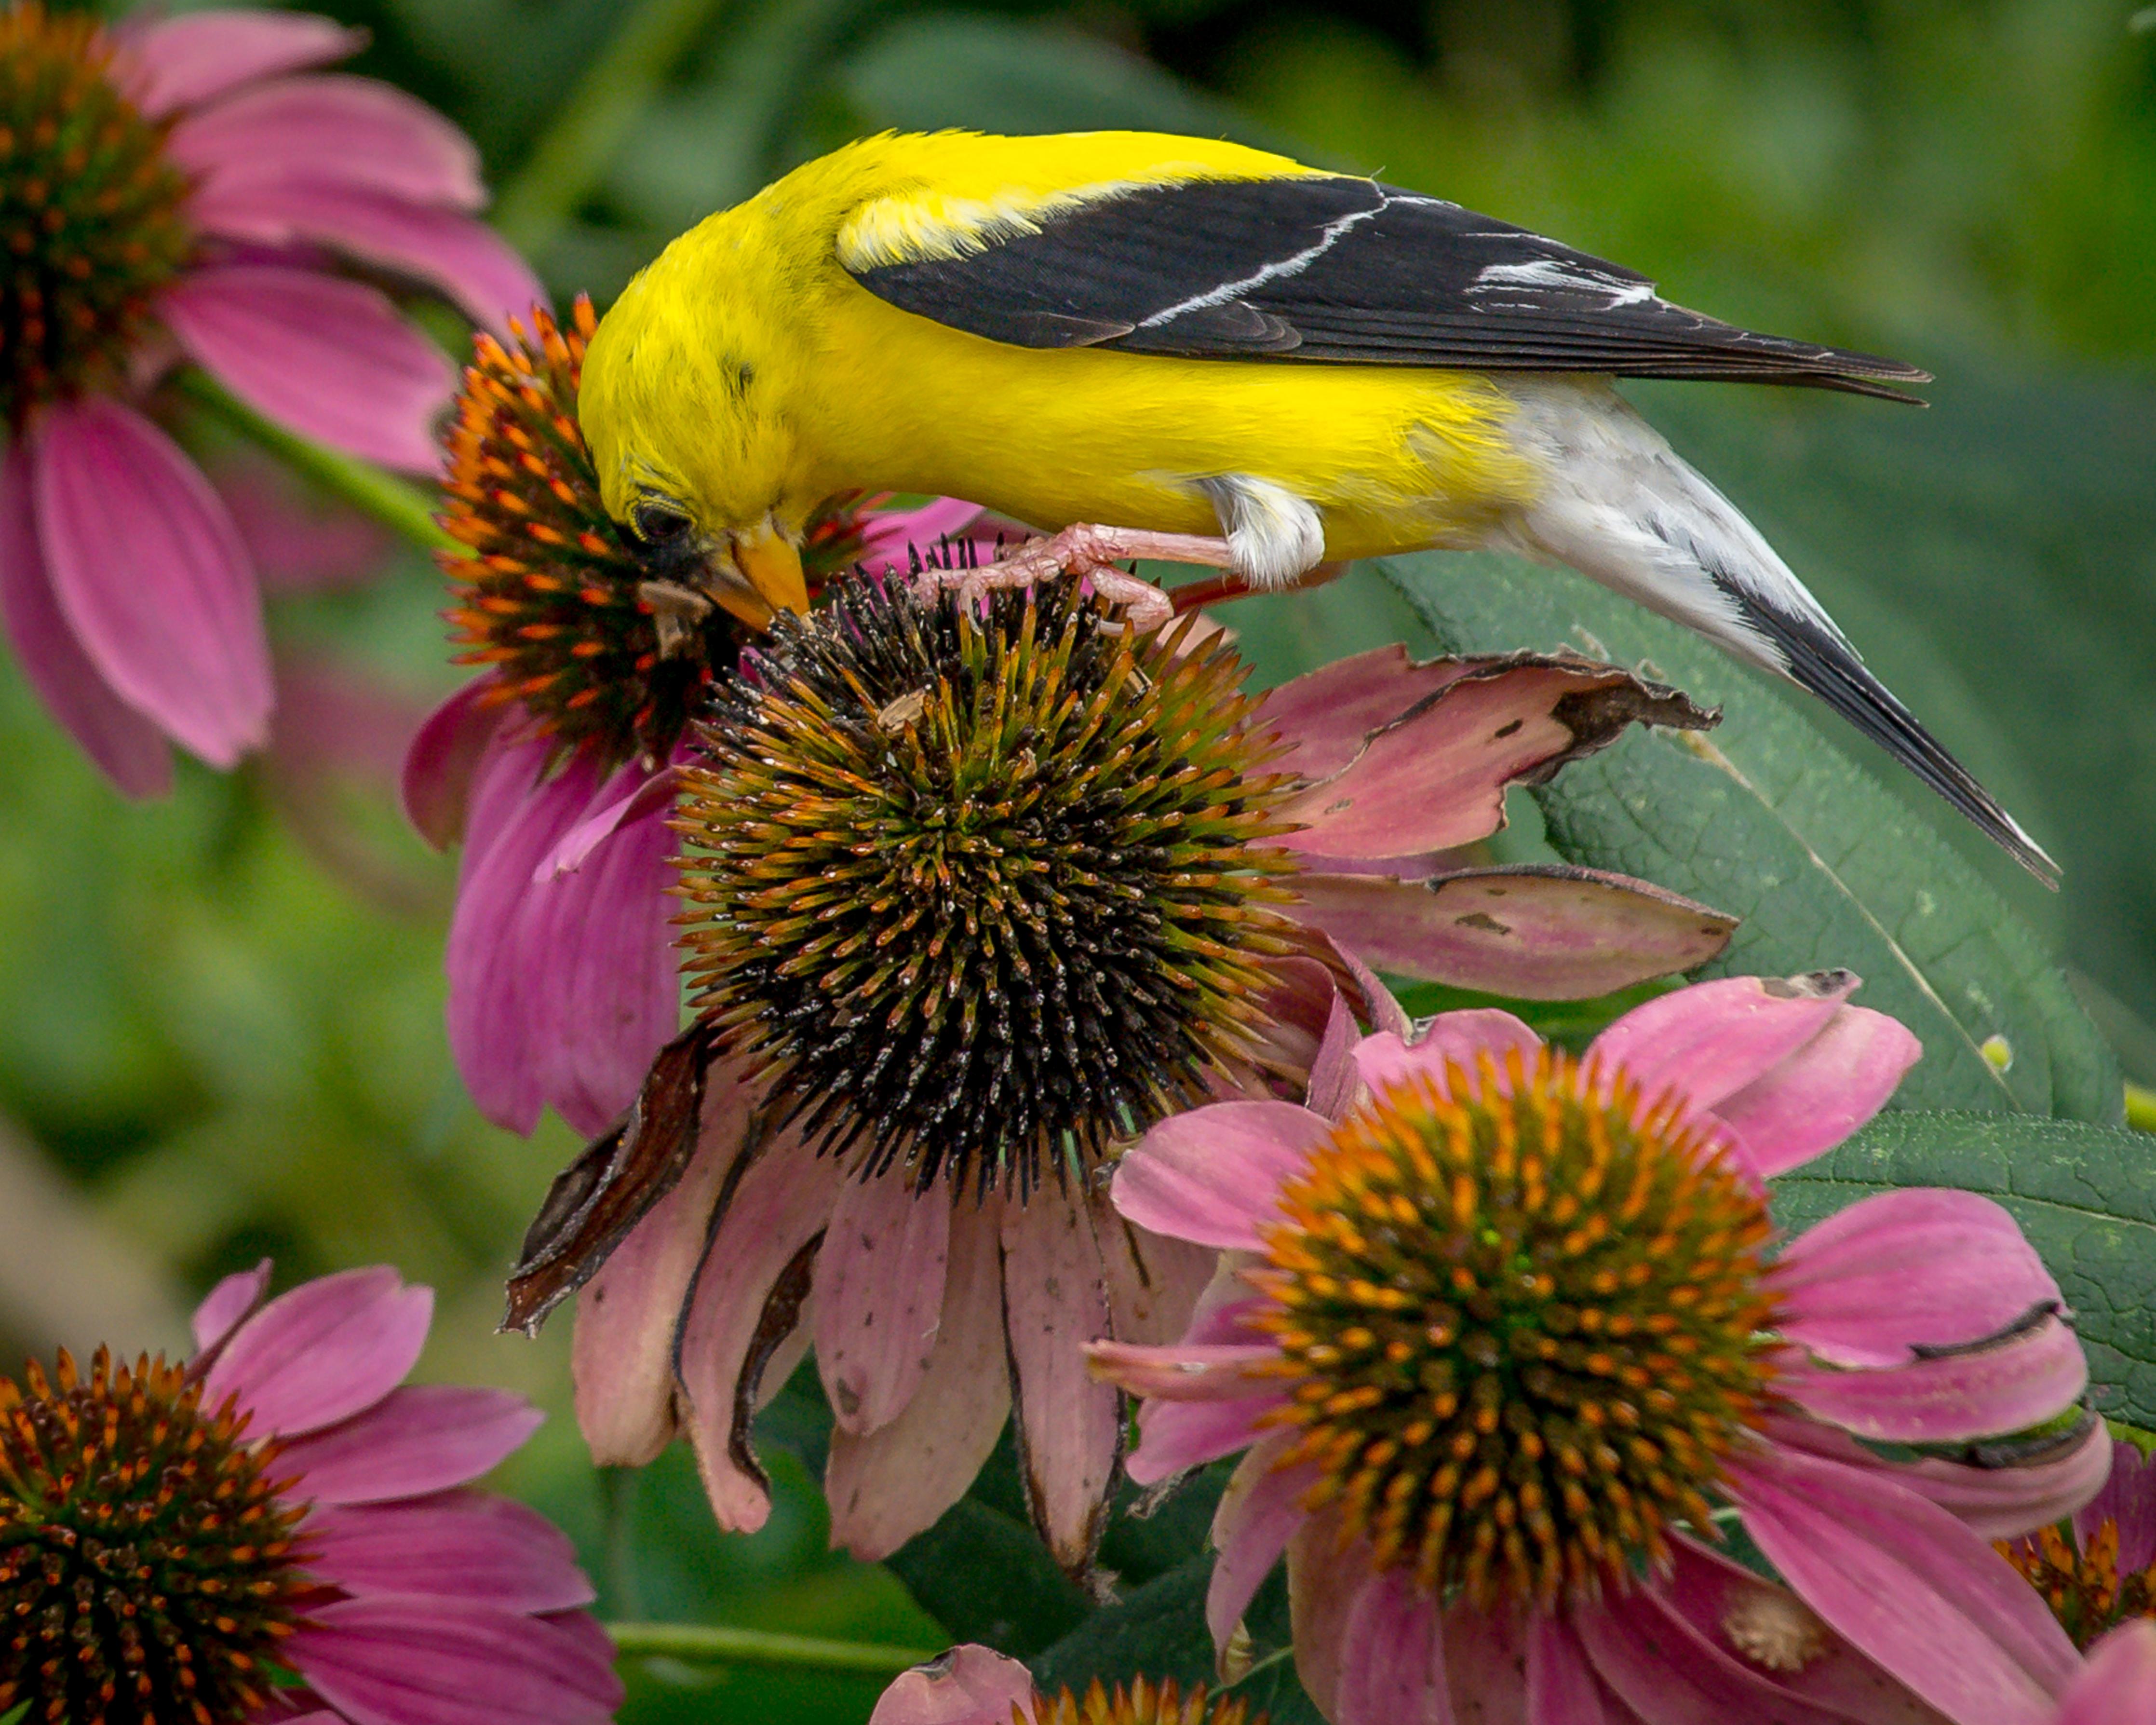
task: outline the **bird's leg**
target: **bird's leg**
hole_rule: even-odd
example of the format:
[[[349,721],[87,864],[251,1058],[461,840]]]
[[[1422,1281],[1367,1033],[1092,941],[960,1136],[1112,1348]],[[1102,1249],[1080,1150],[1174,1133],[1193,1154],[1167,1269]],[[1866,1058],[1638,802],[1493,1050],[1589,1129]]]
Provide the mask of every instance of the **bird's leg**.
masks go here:
[[[983,569],[925,570],[921,579],[932,592],[954,590],[966,595],[1025,587],[1065,573],[1090,580],[1096,594],[1122,608],[1132,627],[1147,631],[1171,620],[1177,610],[1168,593],[1117,566],[1123,560],[1143,559],[1231,569],[1234,556],[1224,539],[1080,523],[1050,537],[1029,540]]]

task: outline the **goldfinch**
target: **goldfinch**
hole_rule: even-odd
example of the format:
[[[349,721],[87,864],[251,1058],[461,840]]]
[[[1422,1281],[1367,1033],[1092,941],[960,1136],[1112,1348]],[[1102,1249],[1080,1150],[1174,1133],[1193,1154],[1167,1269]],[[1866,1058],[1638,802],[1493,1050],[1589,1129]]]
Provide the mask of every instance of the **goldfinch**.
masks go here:
[[[578,406],[608,510],[642,548],[659,591],[699,594],[754,622],[806,603],[796,547],[816,504],[852,487],[962,496],[1042,530],[1098,523],[1176,539],[1259,589],[1287,586],[1327,563],[1409,549],[1497,548],[1571,566],[1823,699],[2044,878],[2051,860],[1867,668],[1834,622],[1747,519],[1615,394],[1614,377],[1699,378],[1806,385],[1902,400],[1928,373],[1890,360],[1745,331],[1666,302],[1641,275],[1440,199],[1221,142],[1125,131],[1016,138],[952,132],[870,137],[812,162],[678,238],[624,290],[590,342]]]

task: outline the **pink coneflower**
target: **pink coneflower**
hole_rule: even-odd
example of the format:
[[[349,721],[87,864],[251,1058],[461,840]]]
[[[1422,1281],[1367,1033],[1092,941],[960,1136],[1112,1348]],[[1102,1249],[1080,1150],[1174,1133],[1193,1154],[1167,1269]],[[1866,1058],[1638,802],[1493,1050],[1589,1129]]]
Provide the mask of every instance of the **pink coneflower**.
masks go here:
[[[969,1643],[902,1674],[885,1691],[868,1725],[1265,1725],[1264,1715],[1250,1716],[1246,1703],[1227,1697],[1209,1699],[1204,1685],[1183,1692],[1173,1681],[1157,1684],[1142,1678],[1111,1691],[1096,1680],[1082,1696],[1066,1689],[1052,1697],[1038,1694],[1024,1665],[984,1647]]]
[[[576,394],[593,309],[580,299],[566,326],[535,308],[506,344],[481,334],[449,430],[444,527],[470,554],[442,560],[458,592],[449,618],[466,662],[484,672],[439,708],[413,742],[404,770],[405,807],[419,832],[439,848],[462,841],[463,854],[447,956],[449,1042],[466,1086],[482,1114],[499,1125],[529,1134],[548,1105],[583,1134],[599,1132],[626,1107],[656,1053],[680,1028],[680,986],[671,940],[670,811],[685,727],[718,677],[732,671],[745,632],[741,620],[696,591],[659,580],[605,512],[576,416]],[[854,559],[906,562],[910,548],[963,531],[981,512],[949,499],[896,512],[853,497],[819,518],[803,556],[811,584]]]
[[[2146,1725],[2156,1717],[2156,1623],[2141,1619],[2123,1625],[2096,1643],[2082,1672],[2071,1681],[2048,1725]]]
[[[658,1062],[633,1114],[560,1182],[512,1288],[511,1321],[530,1325],[613,1254],[579,1302],[576,1352],[579,1419],[598,1460],[638,1464],[686,1430],[721,1526],[754,1528],[769,1504],[748,1440],[748,1417],[811,1337],[837,1421],[826,1479],[835,1541],[865,1558],[887,1555],[962,1496],[1013,1415],[1034,1518],[1059,1562],[1083,1571],[1100,1532],[1125,1429],[1118,1393],[1086,1381],[1079,1346],[1104,1335],[1163,1343],[1179,1331],[1214,1254],[1117,1218],[1092,1177],[1150,1122],[1220,1095],[1295,1094],[1341,1062],[1355,1022],[1406,1027],[1348,931],[1378,924],[1388,968],[1488,987],[1512,981],[1585,994],[1703,961],[1731,926],[1703,908],[1608,876],[1437,875],[1426,857],[1387,863],[1387,851],[1468,842],[1498,823],[1506,781],[1603,742],[1656,698],[1620,671],[1543,661],[1455,662],[1435,669],[1375,654],[1256,700],[1226,639],[1197,623],[1134,633],[1076,584],[928,599],[901,580],[855,580],[807,620],[783,619],[716,695],[679,799],[685,950],[698,1021]],[[1347,913],[1313,903],[1327,881],[1368,893]],[[1368,864],[1363,876],[1305,868],[1311,855]],[[1556,717],[1601,706],[1577,731]]]
[[[22,1383],[0,1383],[0,1712],[28,1702],[31,1717],[89,1725],[302,1719],[315,1725],[599,1725],[621,1701],[608,1640],[583,1610],[593,1596],[563,1536],[529,1509],[469,1486],[526,1439],[542,1417],[513,1394],[487,1389],[403,1385],[429,1331],[433,1297],[383,1267],[332,1274],[261,1305],[268,1264],[219,1284],[194,1316],[198,1354],[182,1366],[144,1356],[130,1367],[100,1350],[86,1375],[64,1351],[50,1374],[33,1362]]]
[[[1907,1189],[1865,1199],[1774,1251],[1763,1182],[1837,1144],[1882,1105],[1920,1049],[1900,1024],[1845,1003],[1856,979],[1830,973],[1779,981],[1741,978],[1683,989],[1626,1014],[1575,1062],[1502,1012],[1442,1014],[1417,1041],[1368,1037],[1328,1110],[1251,1100],[1197,1110],[1158,1125],[1116,1169],[1113,1200],[1128,1221],[1229,1254],[1189,1332],[1173,1347],[1095,1347],[1096,1368],[1147,1399],[1130,1472],[1142,1483],[1246,1449],[1217,1516],[1209,1621],[1224,1645],[1265,1573],[1287,1552],[1298,1671],[1335,1725],[1430,1725],[1493,1715],[1537,1724],[1943,1717],[1961,1725],[2038,1725],[2078,1669],[2071,1642],[1986,1542],[2067,1512],[2102,1482],[2109,1445],[2091,1418],[2019,1466],[1884,1459],[1866,1444],[1971,1445],[2071,1413],[2087,1376],[2057,1287],[2003,1209],[1966,1192]],[[1723,1519],[1738,1523],[1787,1585],[1767,1583],[1713,1549]]]
[[[152,796],[170,785],[167,739],[224,767],[264,743],[273,692],[254,574],[230,516],[192,461],[131,403],[177,359],[192,358],[246,403],[294,430],[367,458],[420,471],[434,465],[430,422],[450,395],[453,368],[377,288],[336,271],[340,258],[441,291],[482,322],[531,301],[536,283],[520,260],[470,214],[485,201],[473,147],[439,115],[384,84],[305,70],[346,57],[362,39],[326,19],[267,12],[208,12],[105,29],[86,17],[18,0],[0,15],[0,131],[8,141],[0,219],[11,248],[0,276],[0,611],[21,666],[49,708],[123,791]]]

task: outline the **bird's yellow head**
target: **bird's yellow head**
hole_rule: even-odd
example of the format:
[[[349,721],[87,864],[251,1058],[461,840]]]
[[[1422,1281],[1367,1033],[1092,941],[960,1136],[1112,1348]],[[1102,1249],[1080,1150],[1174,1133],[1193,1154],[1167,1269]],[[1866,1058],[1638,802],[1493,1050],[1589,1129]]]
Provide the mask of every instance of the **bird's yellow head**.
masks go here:
[[[585,358],[578,407],[607,509],[644,558],[650,574],[647,596],[661,604],[716,603],[759,630],[779,610],[806,611],[807,598],[798,548],[802,525],[816,498],[795,494],[792,437],[779,405],[783,381],[773,358],[772,337],[742,300],[725,291],[725,261],[703,229],[682,236],[631,284],[599,324]]]

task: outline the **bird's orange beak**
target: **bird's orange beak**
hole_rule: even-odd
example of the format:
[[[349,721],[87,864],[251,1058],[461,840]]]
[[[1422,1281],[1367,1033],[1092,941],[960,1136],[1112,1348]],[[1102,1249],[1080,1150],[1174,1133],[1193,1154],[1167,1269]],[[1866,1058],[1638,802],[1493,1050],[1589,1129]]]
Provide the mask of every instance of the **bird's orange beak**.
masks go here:
[[[805,614],[809,605],[798,549],[783,534],[767,524],[730,536],[732,559],[739,579],[718,582],[712,595],[729,611],[755,630],[764,631],[780,610]]]

